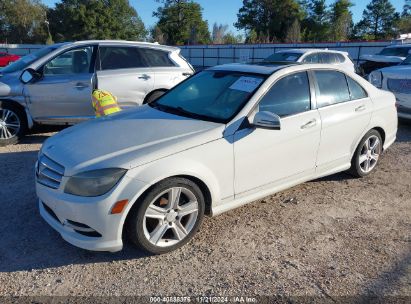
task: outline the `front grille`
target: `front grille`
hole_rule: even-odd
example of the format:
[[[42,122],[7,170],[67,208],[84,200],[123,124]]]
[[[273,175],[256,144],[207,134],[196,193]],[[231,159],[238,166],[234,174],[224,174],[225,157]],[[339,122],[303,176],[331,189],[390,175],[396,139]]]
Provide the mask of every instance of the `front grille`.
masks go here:
[[[387,79],[387,86],[390,91],[394,93],[411,94],[411,79],[394,79],[391,78]]]
[[[38,182],[43,185],[54,189],[58,189],[64,175],[65,168],[45,155],[44,154],[39,157],[36,173]]]

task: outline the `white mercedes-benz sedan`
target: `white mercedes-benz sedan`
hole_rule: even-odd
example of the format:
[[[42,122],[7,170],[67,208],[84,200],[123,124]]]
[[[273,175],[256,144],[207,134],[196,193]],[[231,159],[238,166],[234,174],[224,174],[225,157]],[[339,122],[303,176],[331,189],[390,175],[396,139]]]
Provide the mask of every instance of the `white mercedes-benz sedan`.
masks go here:
[[[122,249],[125,235],[145,251],[156,254],[168,252],[186,244],[197,231],[205,214],[214,216],[306,181],[347,170],[357,177],[368,176],[376,167],[382,152],[395,141],[397,129],[397,117],[394,94],[376,88],[361,77],[330,65],[274,65],[262,64],[233,64],[214,67],[196,74],[148,105],[84,123],[67,129],[47,140],[40,151],[36,168],[36,188],[41,216],[71,244],[88,250],[117,251]]]

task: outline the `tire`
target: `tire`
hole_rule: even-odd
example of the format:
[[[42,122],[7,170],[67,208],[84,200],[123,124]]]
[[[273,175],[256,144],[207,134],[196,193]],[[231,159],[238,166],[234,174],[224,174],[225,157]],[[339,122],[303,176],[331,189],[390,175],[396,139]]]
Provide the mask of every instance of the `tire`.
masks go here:
[[[27,130],[27,123],[25,113],[17,106],[11,103],[0,102],[0,146],[5,146],[17,143],[25,134]]]
[[[150,94],[147,98],[144,103],[144,104],[148,104],[156,100],[163,95],[164,95],[165,91],[157,91],[153,92],[151,95]]]
[[[383,142],[381,136],[379,132],[375,130],[370,130],[362,139],[357,147],[351,162],[351,167],[349,173],[356,177],[363,177],[368,175],[372,173],[377,166],[380,157],[382,153],[383,146]]]
[[[193,182],[187,179],[181,178],[170,178],[157,184],[140,200],[135,203],[128,216],[126,226],[126,232],[129,239],[137,246],[147,252],[154,254],[161,254],[173,251],[189,242],[199,228],[204,217],[205,203],[203,194],[198,186]],[[179,199],[170,201],[168,197],[174,197]]]

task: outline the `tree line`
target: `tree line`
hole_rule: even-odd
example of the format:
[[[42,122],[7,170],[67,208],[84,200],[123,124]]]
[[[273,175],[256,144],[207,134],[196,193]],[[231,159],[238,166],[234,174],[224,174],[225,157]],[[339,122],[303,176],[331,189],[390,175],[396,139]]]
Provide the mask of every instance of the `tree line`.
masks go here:
[[[92,39],[117,39],[155,41],[165,44],[177,45],[184,44],[235,43],[310,42],[358,40],[381,40],[395,38],[398,34],[411,32],[411,0],[405,0],[402,12],[397,12],[389,0],[370,0],[362,15],[362,19],[354,24],[351,10],[354,4],[351,0],[335,0],[331,5],[327,5],[325,0],[242,0],[242,6],[237,13],[237,21],[234,25],[244,35],[237,35],[229,31],[229,25],[215,23],[210,32],[208,22],[204,19],[202,6],[194,0],[155,0],[159,5],[158,9],[152,13],[158,20],[154,26],[147,28],[128,0],[60,0],[52,9],[45,6],[41,0],[0,0],[0,42],[13,43],[48,43]]]

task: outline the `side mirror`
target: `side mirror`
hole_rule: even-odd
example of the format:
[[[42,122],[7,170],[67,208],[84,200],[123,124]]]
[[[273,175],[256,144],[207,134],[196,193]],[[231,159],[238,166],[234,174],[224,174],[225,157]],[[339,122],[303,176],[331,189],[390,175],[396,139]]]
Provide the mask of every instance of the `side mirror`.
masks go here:
[[[254,117],[252,125],[258,128],[262,128],[276,130],[280,130],[281,128],[281,124],[280,117],[277,115],[267,111],[260,111],[259,113],[258,111]]]
[[[24,70],[20,77],[20,80],[25,84],[29,83],[40,78],[41,76],[42,75],[33,69],[31,68],[27,68],[29,69]]]

